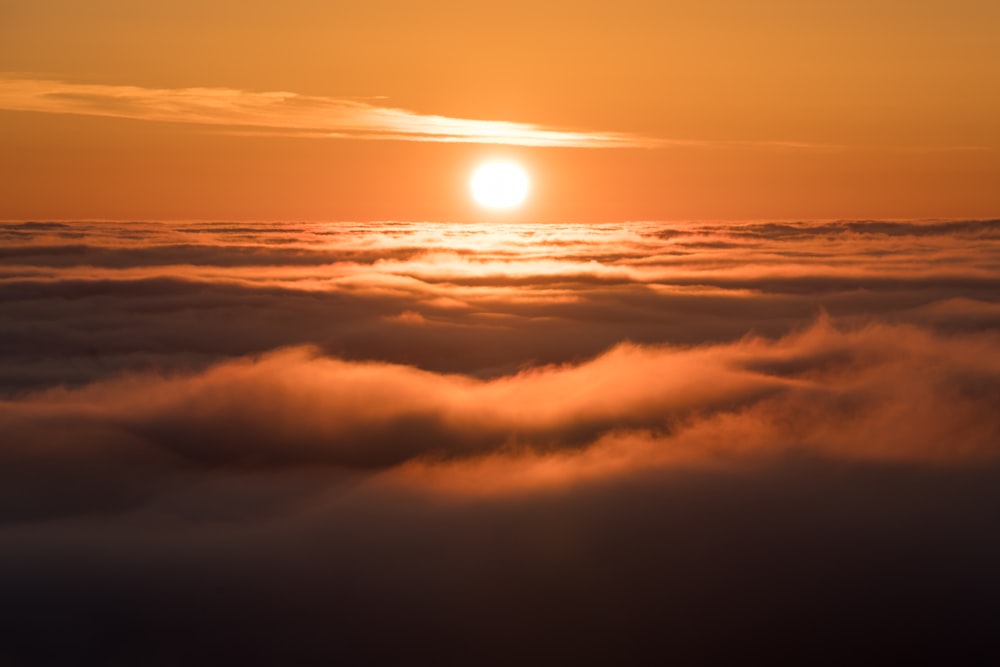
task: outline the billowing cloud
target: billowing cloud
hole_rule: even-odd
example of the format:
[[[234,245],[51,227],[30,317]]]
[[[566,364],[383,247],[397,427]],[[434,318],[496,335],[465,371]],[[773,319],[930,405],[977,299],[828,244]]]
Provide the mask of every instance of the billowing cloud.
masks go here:
[[[89,466],[88,456],[98,457],[93,469],[118,470],[131,481],[130,462],[145,470],[269,470],[313,466],[368,470],[422,471],[448,488],[515,490],[547,481],[561,484],[677,463],[711,465],[727,461],[791,454],[952,465],[995,460],[1000,454],[1000,421],[994,411],[1000,399],[1000,339],[986,335],[940,338],[908,326],[871,326],[852,332],[839,331],[825,321],[778,341],[749,338],[735,343],[688,348],[621,346],[582,364],[538,368],[489,380],[440,374],[392,364],[335,360],[308,349],[294,349],[219,365],[199,374],[168,377],[140,374],[72,390],[54,389],[0,403],[0,423],[16,444],[4,449],[7,486],[22,484],[50,493],[65,464]],[[32,471],[44,472],[50,463],[56,471],[53,481],[31,480]],[[71,512],[94,511],[72,493]],[[101,487],[116,485],[101,474]],[[30,501],[16,505],[32,514]]]
[[[774,662],[848,662],[857,658],[947,661],[961,650],[985,654],[991,645],[1000,553],[1000,227],[996,221],[565,225],[0,223],[0,457],[0,664],[461,664],[666,662],[732,664],[752,655]]]

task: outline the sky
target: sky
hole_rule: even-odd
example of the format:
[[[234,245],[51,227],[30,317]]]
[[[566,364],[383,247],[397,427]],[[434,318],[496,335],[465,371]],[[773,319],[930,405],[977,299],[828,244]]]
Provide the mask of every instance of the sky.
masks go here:
[[[967,0],[688,2],[265,1],[0,0],[0,667],[64,665],[691,665],[1000,664],[996,622],[1000,583],[1000,110],[999,3]],[[530,184],[523,205],[490,209],[469,192],[473,172],[491,200],[490,160],[519,164]]]
[[[347,2],[310,0],[260,2],[1,0],[0,16],[0,219],[472,221],[490,219],[469,199],[466,183],[474,164],[491,157],[517,158],[531,173],[536,187],[528,204],[502,220],[580,222],[681,219],[791,219],[988,217],[997,214],[1000,173],[1000,60],[994,44],[1000,9],[989,0],[840,2],[551,1],[542,3],[513,0],[498,6],[452,0]]]

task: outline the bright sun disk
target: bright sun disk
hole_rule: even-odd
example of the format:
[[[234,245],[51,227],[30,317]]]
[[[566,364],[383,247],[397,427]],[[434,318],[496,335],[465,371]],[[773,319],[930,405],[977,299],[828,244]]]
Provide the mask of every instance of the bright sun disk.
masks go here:
[[[488,162],[477,168],[472,177],[470,184],[473,197],[480,205],[492,208],[509,208],[522,204],[526,197],[529,189],[529,179],[527,173],[518,165],[508,162]]]

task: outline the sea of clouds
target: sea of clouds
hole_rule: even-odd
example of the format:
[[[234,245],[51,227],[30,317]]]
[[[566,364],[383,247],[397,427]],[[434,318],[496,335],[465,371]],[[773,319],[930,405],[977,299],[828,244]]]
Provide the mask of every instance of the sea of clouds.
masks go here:
[[[816,665],[854,659],[902,662],[996,653],[1000,507],[1000,221],[828,221],[571,225],[400,223],[0,223],[0,664],[625,664],[651,656],[684,664],[726,663],[752,655]]]

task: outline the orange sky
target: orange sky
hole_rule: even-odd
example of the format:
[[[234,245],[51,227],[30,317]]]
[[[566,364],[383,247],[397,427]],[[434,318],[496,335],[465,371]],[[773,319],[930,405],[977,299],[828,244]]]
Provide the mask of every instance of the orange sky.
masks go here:
[[[273,2],[166,0],[0,0],[0,150],[0,219],[422,219],[595,220],[710,218],[981,217],[1000,215],[1000,104],[1000,4],[991,0],[672,2],[578,0],[504,3],[296,0]],[[532,173],[536,184],[531,202],[515,213],[486,215],[470,201],[465,183],[474,164],[490,156],[517,157]],[[509,122],[500,135],[521,145],[494,145],[481,120]]]

